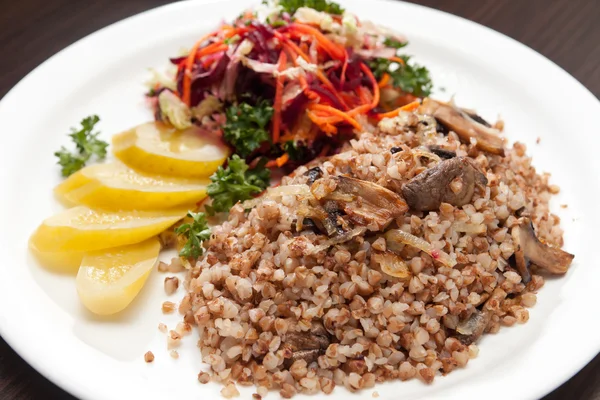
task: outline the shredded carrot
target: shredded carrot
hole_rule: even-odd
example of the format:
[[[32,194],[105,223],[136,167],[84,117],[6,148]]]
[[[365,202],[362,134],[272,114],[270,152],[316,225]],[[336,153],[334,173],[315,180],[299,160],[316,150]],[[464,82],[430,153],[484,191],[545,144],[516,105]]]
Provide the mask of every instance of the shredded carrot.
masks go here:
[[[350,116],[353,116],[357,114],[364,114],[368,112],[374,108],[378,106],[380,99],[380,92],[379,87],[376,80],[371,71],[366,64],[361,62],[360,67],[363,72],[368,77],[372,84],[373,88],[373,97],[371,103],[362,105],[351,110],[346,113]]]
[[[371,104],[372,108],[374,108],[378,106],[380,99],[380,91],[375,78],[372,72],[368,66],[364,63],[360,63],[362,64],[360,65],[361,69],[367,76],[371,82],[373,87],[373,98]]]
[[[284,143],[288,141],[293,140],[296,138],[296,135],[291,133],[288,129],[284,130],[284,136],[283,134],[280,138],[280,142]],[[297,131],[296,133],[298,133]]]
[[[339,46],[335,44],[328,38],[319,30],[309,25],[304,24],[296,22],[290,25],[289,28],[297,31],[304,34],[309,34],[314,36],[318,43],[332,58],[340,60],[344,59],[345,51],[340,50],[342,49]]]
[[[320,127],[330,123],[329,119],[319,116],[314,112],[310,110],[307,110],[307,114],[310,120],[314,123]],[[335,117],[330,120],[341,121],[339,120],[342,120],[336,117]]]
[[[390,76],[388,73],[384,73],[384,74],[381,79],[378,83],[379,88],[383,88],[383,87],[387,86],[390,81]]]
[[[309,48],[308,45],[304,42],[303,42],[301,43],[300,44],[300,49],[306,54],[310,53],[309,52]]]
[[[348,59],[349,57],[347,52],[344,48],[345,57],[344,58],[344,62],[342,68],[340,79],[340,87],[343,89],[345,81],[345,79],[348,63]]]
[[[318,79],[333,93],[336,98],[343,106],[345,110],[349,109],[348,105],[340,95],[331,82],[322,71],[318,70],[316,74]]]
[[[378,114],[377,113],[377,117],[378,119],[391,118],[395,117],[402,111],[412,111],[419,107],[420,106],[420,102],[421,101],[417,100],[389,112]]]
[[[282,101],[283,87],[283,81],[284,77],[280,74],[277,79],[276,86],[276,93],[273,107],[274,109],[274,113],[272,125],[272,135],[273,143],[277,143],[279,140],[281,120]],[[284,69],[287,62],[287,58],[286,54],[283,50],[280,54],[278,64],[278,71],[282,73]]]
[[[403,59],[399,57],[395,56],[390,58],[389,59],[389,60],[394,61],[402,65],[405,65],[405,63]]]
[[[339,102],[343,105],[346,110],[349,108],[347,104],[341,97],[331,82],[322,71],[318,70],[316,73],[317,78],[331,91]],[[302,57],[306,62],[311,62],[309,56],[304,53],[293,41],[285,39],[281,34],[275,36],[286,41],[285,44],[296,57],[294,59],[294,64],[297,57],[298,56]]]
[[[185,64],[185,68],[183,78],[183,88],[182,99],[185,104],[190,105],[191,91],[191,70],[195,60],[196,54],[201,44],[209,38],[215,35],[218,32],[211,32],[203,37],[195,43],[187,57]]]
[[[336,134],[337,134],[338,130],[337,129],[334,125],[327,123],[321,127],[322,131],[328,135],[329,136]]]
[[[358,87],[357,89],[360,100],[363,104],[367,104],[371,102],[372,98],[371,94],[369,92],[366,88],[362,87]]]
[[[221,42],[217,42],[209,45],[198,51],[197,51],[196,55],[196,59],[200,59],[202,57],[223,51],[227,50],[228,49],[228,45]]]
[[[210,58],[206,58],[203,62],[202,60],[202,65],[205,69],[209,67],[214,63],[216,62],[217,58],[209,57]]]
[[[268,168],[273,168],[277,167],[280,168],[284,165],[289,161],[289,155],[285,152],[283,155],[273,160],[270,160],[264,165]]]
[[[283,47],[286,52],[288,53],[288,57],[292,60],[293,64],[297,67],[298,65],[297,58],[298,56],[294,50],[294,49],[284,43]],[[308,84],[304,75],[303,74],[299,74],[298,78],[300,83],[301,88],[306,92],[308,90]]]
[[[286,164],[289,160],[289,155],[288,153],[284,153],[284,154],[276,159],[276,165],[279,167],[281,167]]]
[[[347,122],[357,129],[359,130],[363,128],[357,121],[346,113],[335,108],[327,105],[319,104],[313,104],[309,105],[309,110],[317,110],[326,112],[334,116],[340,117],[343,120]]]

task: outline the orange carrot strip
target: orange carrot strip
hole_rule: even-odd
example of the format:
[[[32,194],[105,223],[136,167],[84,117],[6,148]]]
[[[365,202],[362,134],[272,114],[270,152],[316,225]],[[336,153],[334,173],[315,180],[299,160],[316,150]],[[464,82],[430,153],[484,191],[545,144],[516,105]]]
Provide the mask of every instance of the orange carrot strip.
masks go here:
[[[319,44],[332,58],[340,60],[344,58],[345,53],[340,47],[335,44],[329,39],[319,30],[309,25],[304,24],[296,22],[290,25],[290,29],[295,30],[302,33],[307,34],[313,35]]]
[[[371,95],[367,89],[361,86],[360,85],[357,89],[359,95],[360,101],[364,104],[370,103],[372,99],[371,96]]]
[[[316,113],[310,110],[307,110],[307,114],[310,120],[314,123],[320,127],[329,123],[329,119],[320,116]]]
[[[342,68],[340,79],[340,87],[343,89],[345,81],[346,72],[348,64],[348,57],[349,59],[348,53],[347,53],[344,48],[345,57],[344,58],[344,62]]]
[[[277,79],[276,86],[276,91],[274,103],[274,113],[272,126],[273,128],[272,136],[273,140],[273,143],[278,143],[280,134],[281,115],[282,105],[283,83],[283,76],[279,75]],[[287,58],[286,54],[283,50],[280,54],[278,64],[278,71],[281,72],[285,69],[285,66],[287,62]]]
[[[296,53],[293,48],[292,48],[284,42],[283,46],[284,50],[288,53],[288,57],[292,60],[293,63],[297,68],[298,64],[297,59],[298,55]],[[298,77],[300,84],[300,85],[304,92],[308,90],[308,84],[304,75],[300,74]]]
[[[316,74],[317,78],[329,89],[330,89],[338,101],[343,105],[346,110],[349,108],[346,102],[342,99],[332,83],[322,72],[323,71],[318,70]],[[301,57],[307,62],[311,62],[309,56],[304,53],[293,41],[284,39],[287,46],[294,52]]]
[[[285,39],[285,44],[291,48],[296,54],[303,58],[306,62],[310,62],[310,57],[300,49],[301,48],[292,41],[293,40],[286,39],[282,37],[284,41]]]
[[[331,82],[322,71],[318,70],[316,74],[319,79],[327,88],[331,90],[331,91],[339,102],[343,105],[345,110],[346,110],[350,109],[345,101],[339,94],[332,83]]]
[[[377,113],[377,118],[380,120],[386,118],[391,118],[395,117],[402,111],[412,111],[419,107],[420,106],[420,102],[421,101],[417,100],[389,112],[378,114]]]
[[[333,115],[341,118],[350,124],[358,130],[362,129],[362,126],[353,118],[346,113],[335,108],[327,105],[319,104],[311,104],[308,109],[315,110],[324,111]]]
[[[330,136],[334,134],[337,134],[338,132],[337,128],[333,125],[328,123],[320,127],[322,131],[326,133],[329,137]]]
[[[273,160],[270,160],[264,165],[268,168],[282,167],[284,165],[289,161],[289,156],[286,152],[283,155]]]
[[[396,62],[402,65],[405,65],[405,63],[403,59],[399,57],[395,56],[388,59],[395,62]]]
[[[190,52],[185,62],[185,69],[183,77],[183,86],[182,101],[189,106],[190,105],[191,89],[191,69],[194,63],[197,51],[202,43],[209,38],[215,35],[218,32],[211,32],[203,37],[195,43]]]
[[[383,87],[387,86],[390,80],[390,76],[388,73],[384,73],[384,74],[381,79],[378,83],[379,88],[383,88]]]
[[[213,43],[197,51],[196,55],[196,59],[200,59],[201,57],[220,52],[228,49],[228,45],[221,42],[222,43],[216,42],[218,43]]]
[[[283,155],[279,157],[275,160],[278,167],[282,167],[284,165],[289,161],[289,157],[288,153],[284,153]]]
[[[347,112],[348,116],[353,116],[357,114],[365,114],[369,111],[378,106],[380,99],[380,92],[379,87],[376,80],[371,71],[366,64],[361,62],[360,67],[363,72],[368,77],[372,84],[373,88],[373,96],[372,100],[370,104],[365,104],[361,106],[355,108]]]

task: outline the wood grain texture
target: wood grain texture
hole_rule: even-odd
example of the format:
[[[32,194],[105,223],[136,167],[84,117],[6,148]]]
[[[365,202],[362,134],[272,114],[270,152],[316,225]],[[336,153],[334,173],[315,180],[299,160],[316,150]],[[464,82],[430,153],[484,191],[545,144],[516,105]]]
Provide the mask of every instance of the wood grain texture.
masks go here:
[[[435,8],[473,20],[505,34],[533,48],[553,61],[570,73],[587,87],[596,97],[600,96],[600,23],[600,8],[596,0],[414,0],[410,2]],[[0,97],[4,96],[12,86],[47,58],[86,35],[114,22],[138,13],[171,2],[167,0],[98,0],[94,2],[70,0],[21,0],[17,1],[2,1],[2,11],[0,15],[0,47],[4,51],[0,61]],[[0,338],[0,399],[74,399],[48,381],[22,360],[4,341]],[[578,400],[600,400],[600,356],[596,356],[594,360],[574,377],[543,400],[573,399]]]

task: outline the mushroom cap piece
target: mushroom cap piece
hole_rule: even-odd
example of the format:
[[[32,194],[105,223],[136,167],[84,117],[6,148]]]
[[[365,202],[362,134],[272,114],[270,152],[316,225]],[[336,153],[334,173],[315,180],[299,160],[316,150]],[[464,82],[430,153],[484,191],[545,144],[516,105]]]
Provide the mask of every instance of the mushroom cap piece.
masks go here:
[[[477,148],[490,153],[504,156],[504,140],[499,134],[498,130],[487,126],[479,122],[462,110],[449,104],[439,102],[430,98],[425,98],[420,108],[420,113],[431,115],[442,124],[457,134],[463,142],[469,143],[472,137],[477,140]]]
[[[442,202],[448,203],[458,207],[470,203],[477,185],[487,185],[487,179],[470,158],[466,157],[455,157],[441,162],[413,178],[402,187],[402,193],[410,208],[419,211],[430,211],[439,209]],[[457,184],[452,186],[453,181]]]
[[[535,234],[534,228],[530,219],[523,217],[520,221],[519,225],[513,229],[512,233],[513,239],[516,245],[515,258],[516,267],[522,277],[524,282],[529,281],[530,277],[529,265],[532,263],[541,268],[553,274],[562,274],[566,273],[575,256],[556,247],[552,247],[540,241]]]

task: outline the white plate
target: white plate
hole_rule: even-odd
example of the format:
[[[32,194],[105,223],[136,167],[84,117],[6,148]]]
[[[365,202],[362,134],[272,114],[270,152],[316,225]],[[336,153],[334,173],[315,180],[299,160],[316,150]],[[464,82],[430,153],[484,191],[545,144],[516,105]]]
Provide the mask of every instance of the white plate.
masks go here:
[[[83,117],[96,112],[102,119],[100,127],[105,137],[152,118],[151,112],[145,108],[143,96],[147,67],[164,67],[168,59],[223,19],[233,19],[249,2],[201,0],[171,4],[122,21],[85,38],[48,60],[18,84],[0,103],[0,131],[4,140],[0,152],[0,245],[4,254],[0,269],[0,334],[24,359],[52,381],[79,397],[93,399],[217,398],[220,385],[200,385],[195,378],[202,366],[194,337],[188,337],[177,361],[168,357],[164,335],[157,330],[158,322],[167,322],[173,328],[178,317],[165,318],[159,311],[164,298],[161,275],[155,273],[133,307],[116,319],[94,318],[79,306],[73,277],[53,274],[41,269],[27,253],[27,238],[40,221],[59,209],[52,197],[52,188],[60,179],[53,152],[68,141],[65,133]],[[479,357],[463,368],[426,386],[418,381],[388,383],[376,387],[381,399],[412,398],[538,398],[562,384],[599,352],[597,297],[600,268],[594,243],[600,223],[596,204],[600,186],[594,171],[600,171],[597,125],[600,104],[583,86],[555,65],[519,43],[474,23],[423,7],[396,2],[348,0],[343,3],[360,16],[394,28],[406,34],[412,44],[406,50],[431,69],[436,86],[447,90],[437,94],[444,99],[455,93],[459,104],[475,108],[491,120],[499,114],[505,119],[508,136],[525,142],[539,170],[552,172],[552,181],[563,188],[554,205],[563,219],[567,250],[577,255],[571,269],[564,279],[548,279],[526,325],[502,329],[500,333],[483,337]],[[142,354],[149,349],[157,355],[154,364],[145,364]],[[347,396],[345,389],[337,388],[332,399]],[[243,398],[250,398],[251,389],[242,390]],[[372,390],[361,393],[370,398]],[[559,210],[558,203],[570,206]]]

